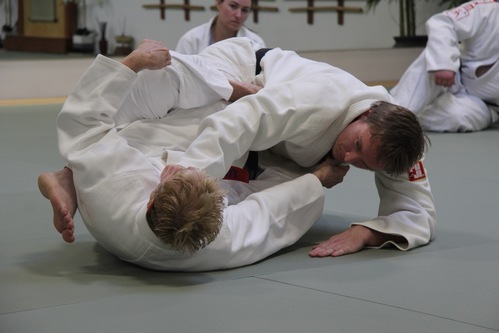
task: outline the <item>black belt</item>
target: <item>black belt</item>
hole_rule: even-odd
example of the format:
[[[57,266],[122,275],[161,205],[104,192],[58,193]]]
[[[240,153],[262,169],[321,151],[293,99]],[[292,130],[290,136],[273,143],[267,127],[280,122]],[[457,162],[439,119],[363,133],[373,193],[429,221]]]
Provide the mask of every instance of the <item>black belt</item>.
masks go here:
[[[248,171],[250,180],[255,180],[259,173],[258,151],[249,151],[248,157],[246,162],[244,168]],[[262,67],[260,66],[260,62],[263,57],[271,48],[262,48],[255,52],[256,58],[256,65],[255,76],[261,73]]]
[[[261,60],[266,53],[271,50],[273,49],[271,48],[264,48],[260,49],[255,52],[256,58],[256,68],[255,75],[261,74],[260,73],[262,69],[260,65]]]

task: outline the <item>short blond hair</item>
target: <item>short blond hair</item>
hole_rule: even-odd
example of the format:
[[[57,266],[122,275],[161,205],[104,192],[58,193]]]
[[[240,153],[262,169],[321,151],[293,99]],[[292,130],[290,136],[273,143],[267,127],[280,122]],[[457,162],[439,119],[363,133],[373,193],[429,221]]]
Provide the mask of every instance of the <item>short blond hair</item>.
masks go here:
[[[152,230],[162,242],[170,246],[173,250],[193,254],[213,241],[219,233],[223,222],[223,212],[225,191],[221,189],[219,182],[215,179],[207,176],[205,172],[195,169],[187,169],[181,171],[171,179],[159,185],[153,193],[154,203],[148,210],[146,216],[148,223]]]

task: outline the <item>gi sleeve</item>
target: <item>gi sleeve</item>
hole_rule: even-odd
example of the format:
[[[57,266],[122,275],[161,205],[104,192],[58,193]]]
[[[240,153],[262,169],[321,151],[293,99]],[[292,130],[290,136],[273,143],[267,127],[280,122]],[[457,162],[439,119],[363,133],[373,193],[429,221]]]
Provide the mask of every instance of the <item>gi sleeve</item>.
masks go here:
[[[187,150],[179,164],[186,167],[193,166],[203,169],[211,176],[221,178],[226,174],[233,161],[238,159],[249,150],[262,150],[267,149],[289,138],[296,133],[296,130],[303,118],[295,117],[297,110],[291,91],[283,84],[278,94],[275,89],[263,89],[256,94],[242,98],[224,109],[204,119],[200,126],[197,137]]]
[[[318,178],[311,174],[307,174],[300,177],[252,194],[238,204],[227,207],[224,213],[224,219],[230,233],[231,245],[231,256],[225,267],[231,267],[249,264],[262,259],[285,247],[293,244],[319,219],[322,214],[324,203],[324,190]]]
[[[124,174],[132,172],[150,172],[151,166],[140,152],[129,146],[126,140],[117,134],[114,119],[122,100],[132,86],[138,74],[116,61],[99,55],[80,79],[66,101],[57,120],[57,126],[59,149],[62,156],[71,166],[75,183],[77,183],[79,192],[91,191],[93,187],[118,174]]]
[[[445,70],[451,70],[457,73],[460,66],[460,55],[459,42],[473,37],[480,29],[482,19],[478,10],[466,10],[465,5],[434,15],[427,21],[426,26],[428,33],[428,42],[425,51],[426,62],[428,71]]]
[[[132,86],[138,75],[127,67],[111,59],[99,55],[79,80],[65,102],[57,120],[59,149],[62,156],[67,158],[71,161],[89,146],[97,142],[105,136],[107,132],[115,126],[114,118],[123,99]]]
[[[416,247],[424,245],[431,241],[434,237],[435,221],[435,211],[434,202],[427,174],[422,162],[420,161],[408,173],[397,176],[393,176],[383,173],[375,173],[375,181],[380,199],[378,217],[368,221],[356,223],[353,225],[361,225],[385,234],[399,236],[403,237],[407,242],[401,243],[389,242],[381,245],[380,248],[390,243],[394,245],[401,250],[409,250]]]

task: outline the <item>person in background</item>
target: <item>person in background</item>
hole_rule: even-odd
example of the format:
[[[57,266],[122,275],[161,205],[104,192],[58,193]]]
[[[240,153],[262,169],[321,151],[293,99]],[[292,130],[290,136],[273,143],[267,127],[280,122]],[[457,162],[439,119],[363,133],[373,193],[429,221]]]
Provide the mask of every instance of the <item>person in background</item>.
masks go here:
[[[495,0],[470,1],[454,8],[432,16],[427,22],[428,40],[427,46],[418,58],[411,64],[395,87],[390,91],[398,103],[415,112],[425,130],[439,132],[467,132],[485,129],[498,120],[499,104],[499,2]]]
[[[209,22],[196,27],[190,30],[181,37],[176,47],[175,51],[185,54],[197,54],[210,45],[214,43],[228,38],[237,37],[246,37],[253,41],[255,46],[255,51],[265,47],[264,40],[258,35],[243,25],[250,14],[252,4],[251,0],[217,0],[216,5],[217,5],[218,15],[212,18]]]

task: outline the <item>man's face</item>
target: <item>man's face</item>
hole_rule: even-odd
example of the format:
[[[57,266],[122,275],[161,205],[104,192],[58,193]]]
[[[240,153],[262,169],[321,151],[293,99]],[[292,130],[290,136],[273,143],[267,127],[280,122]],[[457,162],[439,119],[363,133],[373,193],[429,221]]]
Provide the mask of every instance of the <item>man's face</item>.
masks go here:
[[[348,125],[340,134],[333,146],[332,153],[334,160],[338,163],[347,163],[359,168],[374,171],[381,170],[381,164],[377,161],[378,147],[379,143],[375,140],[372,139],[372,135],[368,124],[361,117]]]

